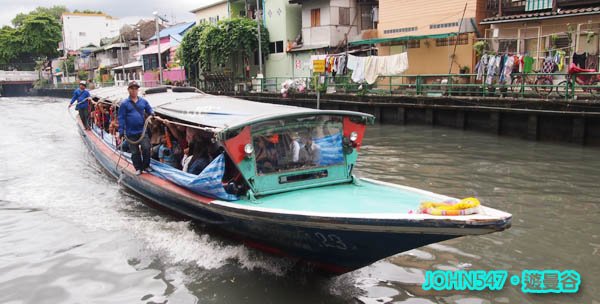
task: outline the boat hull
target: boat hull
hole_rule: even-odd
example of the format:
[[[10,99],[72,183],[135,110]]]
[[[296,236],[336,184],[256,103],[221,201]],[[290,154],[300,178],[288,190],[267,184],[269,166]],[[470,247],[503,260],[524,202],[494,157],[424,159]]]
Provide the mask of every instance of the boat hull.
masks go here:
[[[136,176],[133,168],[127,159],[121,157],[91,131],[85,131],[79,124],[79,130],[87,146],[102,166],[123,185],[159,205],[188,217],[216,227],[240,240],[247,245],[274,254],[298,259],[303,262],[307,262],[326,272],[338,274],[357,269],[389,256],[426,245],[469,234],[483,234],[506,229],[510,226],[510,218],[492,223],[457,224],[451,221],[401,221],[390,219],[348,218],[332,218],[294,214],[267,213],[255,210],[232,208],[235,203],[215,203],[214,199],[203,197],[176,186],[155,176],[147,174]]]

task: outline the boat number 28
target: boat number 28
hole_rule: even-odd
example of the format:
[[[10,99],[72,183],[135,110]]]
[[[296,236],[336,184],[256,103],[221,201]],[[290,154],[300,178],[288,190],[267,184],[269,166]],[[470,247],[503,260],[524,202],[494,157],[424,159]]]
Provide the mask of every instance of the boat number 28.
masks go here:
[[[317,232],[314,235],[316,236],[322,246],[327,247],[336,248],[342,250],[346,250],[348,246],[344,243],[340,237],[334,234],[327,234],[327,236],[326,237],[323,233]]]

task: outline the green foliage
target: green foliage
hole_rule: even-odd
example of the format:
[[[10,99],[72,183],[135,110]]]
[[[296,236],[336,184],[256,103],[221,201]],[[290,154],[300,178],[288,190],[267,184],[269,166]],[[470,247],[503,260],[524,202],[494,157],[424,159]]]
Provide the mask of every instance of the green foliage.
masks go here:
[[[10,62],[15,60],[20,54],[20,40],[19,42],[20,35],[17,35],[17,30],[13,28],[8,26],[4,26],[0,31],[0,64],[6,64]]]
[[[88,77],[89,73],[87,71],[83,70],[79,70],[77,75],[79,80],[88,80]]]
[[[56,5],[50,8],[42,7],[38,7],[29,13],[26,14],[22,13],[17,14],[11,21],[14,27],[18,27],[22,25],[25,18],[30,15],[35,14],[47,14],[51,16],[60,23],[62,14],[69,11],[66,6],[60,5]]]
[[[206,24],[201,24],[194,27],[187,31],[177,51],[177,58],[180,58],[181,63],[190,73],[191,78],[196,79],[199,75],[198,67],[198,63],[200,59],[200,37],[202,33],[206,26]]]
[[[246,18],[232,18],[222,20],[215,24],[200,24],[189,31],[182,42],[182,47],[180,47],[180,58],[184,66],[189,67],[196,65],[199,61],[203,69],[210,70],[211,65],[225,65],[233,56],[241,56],[247,60],[253,57],[254,52],[258,49],[257,28],[257,21]],[[269,35],[265,27],[261,23],[261,41],[263,56],[268,53]]]
[[[483,40],[482,40],[475,42],[473,45],[473,47],[475,51],[477,56],[481,56],[488,46],[487,42]]]
[[[19,62],[34,62],[38,59],[55,57],[59,54],[56,49],[62,38],[62,32],[60,20],[53,15],[42,11],[42,7],[31,13],[18,15],[13,22],[18,25],[13,28],[6,26],[0,29],[0,63]]]
[[[62,70],[65,71],[65,70],[70,74],[74,73],[74,64],[75,56],[69,56],[68,55],[67,60],[63,61],[62,66]]]
[[[24,20],[22,26],[17,29],[22,32],[21,42],[23,43],[23,50],[33,56],[30,57],[52,57],[57,55],[58,53],[56,49],[59,41],[62,39],[62,34],[61,24],[48,14],[42,13],[27,16]]]

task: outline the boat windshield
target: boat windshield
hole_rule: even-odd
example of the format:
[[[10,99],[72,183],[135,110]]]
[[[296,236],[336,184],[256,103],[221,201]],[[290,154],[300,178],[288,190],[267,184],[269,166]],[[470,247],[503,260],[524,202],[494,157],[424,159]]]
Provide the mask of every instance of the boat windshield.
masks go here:
[[[318,115],[306,117],[280,119],[263,122],[253,126],[252,130],[253,143],[255,150],[256,169],[258,175],[287,171],[343,164],[345,162],[342,142],[343,130],[343,121],[341,116]]]

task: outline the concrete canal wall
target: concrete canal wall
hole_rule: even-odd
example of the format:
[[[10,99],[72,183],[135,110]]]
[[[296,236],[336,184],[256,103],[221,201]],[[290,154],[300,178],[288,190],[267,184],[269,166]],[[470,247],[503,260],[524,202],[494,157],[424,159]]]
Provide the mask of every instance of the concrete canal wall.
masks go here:
[[[321,100],[321,109],[349,110],[369,113],[375,116],[378,123],[387,124],[422,124],[478,131],[533,140],[576,143],[581,145],[600,146],[600,101],[579,101],[573,102],[530,99],[459,97],[427,97],[421,96],[411,97],[334,95],[325,95]],[[316,108],[316,95],[295,95],[284,99],[278,94],[261,93],[235,96],[249,100]]]
[[[326,94],[321,99],[321,109],[349,110],[369,113],[375,116],[378,124],[420,124],[446,127],[483,132],[532,140],[574,143],[582,145],[600,146],[600,101],[564,101],[531,99],[463,97],[389,96],[364,96],[333,94]],[[234,96],[255,101],[316,108],[316,94],[297,94],[283,99],[280,94],[266,93],[249,93]],[[34,89],[32,95],[71,98],[72,89]]]

